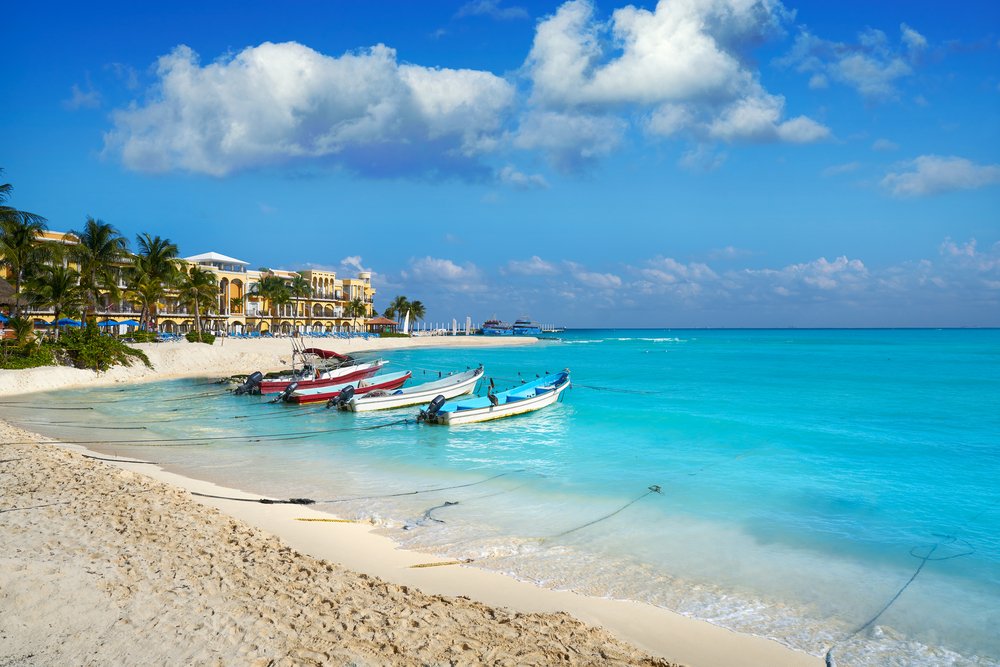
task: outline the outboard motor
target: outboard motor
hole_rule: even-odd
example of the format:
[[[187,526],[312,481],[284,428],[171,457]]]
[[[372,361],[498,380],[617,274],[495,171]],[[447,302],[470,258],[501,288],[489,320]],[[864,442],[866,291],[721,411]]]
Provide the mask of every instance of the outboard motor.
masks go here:
[[[234,390],[234,395],[255,394],[259,393],[261,383],[263,379],[263,375],[260,371],[256,371],[249,376],[244,384],[241,385]]]
[[[274,403],[287,400],[291,393],[297,389],[299,382],[291,382],[286,388],[286,389],[279,394],[278,397],[273,400]]]
[[[440,409],[446,402],[446,398],[442,395],[438,395],[431,401],[426,410],[421,410],[417,416],[418,421],[430,421],[438,413]]]
[[[341,391],[336,399],[336,404],[339,408],[348,404],[355,395],[355,389],[353,385],[348,385]]]

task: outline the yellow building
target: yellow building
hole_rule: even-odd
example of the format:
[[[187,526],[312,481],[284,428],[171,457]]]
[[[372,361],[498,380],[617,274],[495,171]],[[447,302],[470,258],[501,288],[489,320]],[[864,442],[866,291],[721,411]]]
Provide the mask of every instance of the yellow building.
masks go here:
[[[359,272],[356,278],[339,279],[335,272],[309,269],[297,272],[281,270],[250,271],[248,262],[215,252],[209,252],[181,259],[185,265],[197,265],[212,272],[218,280],[218,301],[209,306],[207,315],[202,317],[204,329],[209,331],[235,333],[272,330],[282,334],[337,331],[364,325],[364,319],[372,316],[375,290],[372,286],[370,272]],[[290,283],[296,276],[302,276],[310,285],[311,295],[304,297],[293,298],[290,303],[277,306],[273,314],[270,303],[256,295],[256,285],[264,275],[274,275]],[[98,319],[128,320],[140,318],[142,305],[126,295],[128,261],[117,269],[117,283],[122,292],[121,298],[114,300],[105,293],[98,308]],[[173,293],[169,292],[158,306],[158,326],[161,331],[184,333],[194,328],[194,313]],[[77,242],[76,236],[64,232],[44,231],[39,238],[44,242],[71,245]],[[364,317],[354,318],[346,316],[347,304],[354,299],[360,299],[366,310]],[[40,322],[51,320],[51,311],[31,311],[31,316]],[[63,257],[64,265],[76,267]]]

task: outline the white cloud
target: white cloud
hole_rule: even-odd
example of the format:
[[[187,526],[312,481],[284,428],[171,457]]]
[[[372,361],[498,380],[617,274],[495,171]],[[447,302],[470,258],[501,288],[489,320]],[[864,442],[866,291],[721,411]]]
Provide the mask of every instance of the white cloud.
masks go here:
[[[512,166],[508,165],[499,170],[497,177],[500,182],[507,184],[519,189],[546,189],[550,186],[542,174],[535,174],[529,175],[519,171]]]
[[[71,87],[71,97],[62,101],[63,107],[69,110],[88,109],[95,109],[101,106],[102,99],[100,93],[92,87],[88,79],[86,91],[82,89],[75,82]]]
[[[181,45],[157,61],[158,84],[148,94],[149,101],[114,112],[114,129],[105,136],[106,149],[119,152],[128,168],[154,172],[178,169],[221,176],[239,169],[303,158],[327,158],[372,175],[458,170],[493,145],[514,97],[513,85],[488,72],[398,65],[394,49],[381,45],[333,58],[295,42],[265,43],[201,67],[194,51]]]
[[[575,171],[592,162],[613,152],[620,144],[626,128],[625,122],[616,117],[545,111],[534,111],[524,115],[513,139],[515,147],[523,149],[539,149],[546,153],[555,166],[565,171]]]
[[[623,284],[622,278],[615,274],[590,271],[581,265],[574,262],[567,261],[566,264],[573,278],[578,282],[584,286],[598,290],[614,290],[620,288]]]
[[[474,292],[483,289],[481,272],[475,265],[470,262],[460,265],[449,259],[426,257],[412,259],[409,264],[409,270],[400,272],[404,279],[426,284],[432,284],[445,291],[464,292]]]
[[[713,171],[717,169],[723,165],[728,157],[726,153],[714,151],[711,147],[704,144],[699,145],[685,152],[678,162],[679,166],[689,171],[703,173]]]
[[[528,276],[551,275],[558,273],[557,267],[553,264],[542,259],[536,255],[526,260],[512,260],[508,262],[506,270],[511,273]]]
[[[918,57],[921,52],[927,48],[928,44],[927,39],[921,34],[903,22],[900,26],[901,38],[908,50],[911,59]]]
[[[373,270],[365,267],[362,263],[362,257],[358,255],[351,256],[348,256],[340,260],[341,267],[348,271],[361,272],[370,272]]]
[[[901,171],[890,172],[881,180],[881,185],[893,195],[899,197],[915,197],[961,190],[975,189],[992,185],[1000,184],[1000,164],[978,165],[965,158],[950,156],[925,155],[900,165]]]
[[[831,80],[853,87],[863,96],[871,100],[884,100],[894,98],[897,94],[896,85],[899,80],[912,74],[913,70],[904,57],[903,46],[911,57],[926,46],[926,39],[920,47],[921,35],[904,24],[900,40],[900,47],[893,47],[884,33],[870,28],[860,33],[856,45],[825,40],[803,30],[798,36],[792,49],[785,57],[778,59],[777,64],[795,67],[797,71],[811,74],[810,88],[824,88]]]
[[[829,136],[829,129],[804,116],[783,121],[784,98],[767,93],[741,56],[748,47],[776,32],[789,15],[779,1],[717,0],[709,3],[692,0],[661,0],[653,12],[630,5],[615,11],[608,25],[597,21],[593,5],[588,0],[571,0],[539,24],[525,67],[533,83],[531,100],[536,106],[553,109],[582,108],[618,108],[629,104],[652,109],[645,128],[653,135],[672,136],[684,130],[724,141],[767,141],[812,142]],[[604,45],[605,32],[618,51],[611,55]]]
[[[527,10],[520,6],[501,7],[499,0],[472,0],[461,7],[456,14],[456,17],[460,18],[468,16],[486,16],[498,20],[504,20],[525,19],[530,18]]]

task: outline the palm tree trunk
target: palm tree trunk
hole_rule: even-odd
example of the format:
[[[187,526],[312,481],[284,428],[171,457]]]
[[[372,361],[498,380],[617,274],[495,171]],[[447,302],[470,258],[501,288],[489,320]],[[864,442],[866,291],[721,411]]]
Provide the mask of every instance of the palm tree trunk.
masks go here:
[[[194,300],[195,310],[195,324],[197,335],[197,339],[199,343],[201,340],[201,335],[200,312],[199,301],[196,293]]]

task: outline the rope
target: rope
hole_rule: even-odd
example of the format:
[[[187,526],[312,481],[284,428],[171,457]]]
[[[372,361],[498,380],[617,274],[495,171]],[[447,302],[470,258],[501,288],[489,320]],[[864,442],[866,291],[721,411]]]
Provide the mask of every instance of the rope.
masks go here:
[[[834,649],[850,641],[857,635],[873,625],[901,596],[920,574],[928,562],[949,560],[971,555],[975,551],[968,542],[951,535],[933,534],[940,540],[932,545],[919,545],[911,548],[909,555],[921,561],[909,578],[883,606],[869,619],[842,639],[830,646],[824,656],[825,664],[829,667],[835,667],[833,653]],[[933,555],[940,546],[958,544],[963,546],[968,550],[955,554],[934,558]],[[915,552],[922,548],[930,548],[924,556]]]
[[[191,494],[195,496],[217,499],[221,499],[233,501],[248,502],[253,502],[263,504],[283,504],[310,505],[318,502],[307,498],[291,498],[286,500],[282,499],[273,499],[259,498],[255,499],[251,498],[240,498],[206,494],[192,491]]]
[[[25,507],[19,507],[4,509],[0,509],[0,513],[3,513],[15,511],[35,509],[61,505],[69,504],[69,501],[60,501],[62,502],[51,503],[42,505]]]
[[[470,487],[491,481],[509,474],[504,472],[485,479],[474,482],[457,485],[390,494],[373,496],[334,499],[317,501],[319,503],[334,503],[387,498],[404,496]]]
[[[628,502],[616,510],[606,515],[570,529],[543,539],[555,539],[583,529],[612,517],[623,511],[633,504],[653,493],[659,494],[663,493],[661,487],[657,485],[651,485],[646,492]]]
[[[112,462],[120,463],[147,464],[158,465],[158,463],[149,461],[133,460],[113,458],[108,458],[84,454],[83,457],[89,459]]]
[[[166,446],[170,443],[202,443],[208,441],[217,441],[240,440],[251,442],[258,442],[266,440],[273,440],[296,439],[337,432],[375,430],[403,424],[414,421],[409,418],[404,418],[395,421],[367,426],[328,429],[270,434],[262,434],[254,436],[241,435],[233,436],[214,436],[175,438],[161,438],[136,441],[132,440],[72,440],[60,439],[59,441],[65,444],[95,445],[122,444],[138,447],[143,446]],[[0,445],[28,445],[39,444],[43,441],[26,441],[22,442],[5,442]]]

